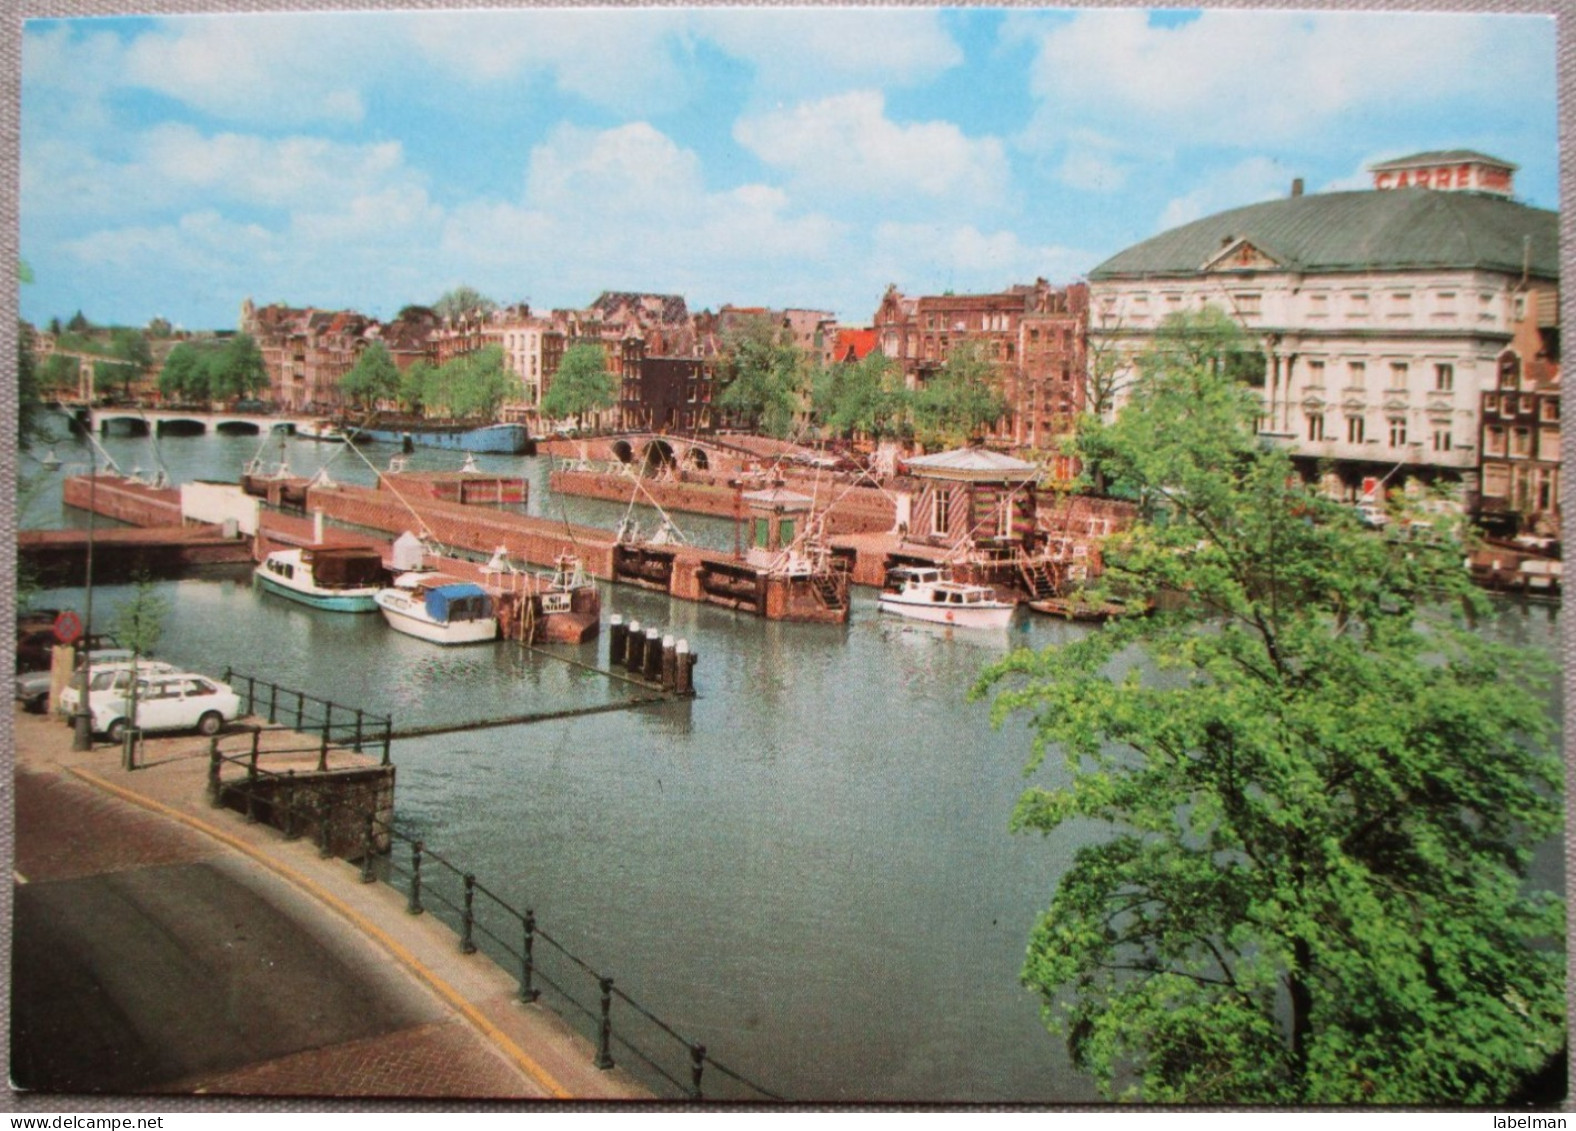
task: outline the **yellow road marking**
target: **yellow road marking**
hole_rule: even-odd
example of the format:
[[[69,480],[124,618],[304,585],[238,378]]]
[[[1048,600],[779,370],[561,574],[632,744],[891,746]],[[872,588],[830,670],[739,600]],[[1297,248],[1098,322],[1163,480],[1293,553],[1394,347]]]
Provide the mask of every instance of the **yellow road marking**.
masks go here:
[[[432,987],[441,996],[470,1020],[555,1099],[576,1098],[508,1036],[444,980],[431,970],[399,942],[314,881],[277,861],[244,842],[194,817],[115,785],[89,771],[75,767],[67,767],[70,773],[123,799],[175,820],[209,836],[250,857],[329,906],[379,943]]]

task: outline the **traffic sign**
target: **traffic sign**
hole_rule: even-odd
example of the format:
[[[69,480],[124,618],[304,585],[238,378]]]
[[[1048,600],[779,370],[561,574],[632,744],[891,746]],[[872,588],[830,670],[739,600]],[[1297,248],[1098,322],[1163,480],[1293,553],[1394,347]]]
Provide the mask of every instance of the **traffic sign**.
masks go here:
[[[80,619],[73,611],[67,610],[60,613],[56,618],[53,624],[53,632],[57,640],[63,644],[71,644],[82,636],[82,625]]]

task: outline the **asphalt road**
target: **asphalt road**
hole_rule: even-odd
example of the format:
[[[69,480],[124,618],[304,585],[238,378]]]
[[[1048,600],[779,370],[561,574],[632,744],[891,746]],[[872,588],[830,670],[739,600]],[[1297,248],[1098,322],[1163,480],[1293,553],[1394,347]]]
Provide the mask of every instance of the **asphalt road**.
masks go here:
[[[352,1042],[369,1049],[396,1032],[442,1019],[437,1004],[321,917],[301,913],[302,896],[264,871],[196,836],[55,774],[18,773],[11,1039],[13,1085],[28,1091],[77,1092],[191,1091],[202,1082],[257,1063]]]

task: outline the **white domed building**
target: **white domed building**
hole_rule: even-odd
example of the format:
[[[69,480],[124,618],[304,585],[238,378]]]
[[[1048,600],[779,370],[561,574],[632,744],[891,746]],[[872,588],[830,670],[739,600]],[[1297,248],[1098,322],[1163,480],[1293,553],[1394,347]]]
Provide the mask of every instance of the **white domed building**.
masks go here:
[[[1558,374],[1558,214],[1519,203],[1512,197],[1515,166],[1477,152],[1452,151],[1421,154],[1371,167],[1374,189],[1304,195],[1297,181],[1289,197],[1222,212],[1157,235],[1115,255],[1090,271],[1090,356],[1112,358],[1120,375],[1168,314],[1215,305],[1238,320],[1262,351],[1263,432],[1286,445],[1310,477],[1327,462],[1326,489],[1352,500],[1413,478],[1459,480],[1474,507],[1485,469],[1483,408],[1503,389],[1521,390],[1533,371]],[[1526,484],[1525,498],[1557,508],[1558,450],[1556,431],[1533,436],[1532,462],[1546,465]]]

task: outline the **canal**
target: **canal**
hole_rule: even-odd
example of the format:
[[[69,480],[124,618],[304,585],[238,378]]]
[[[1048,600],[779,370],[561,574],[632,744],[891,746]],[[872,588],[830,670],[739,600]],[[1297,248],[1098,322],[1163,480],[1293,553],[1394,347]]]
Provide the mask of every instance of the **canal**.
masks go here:
[[[878,613],[871,593],[858,591],[848,626],[785,625],[625,587],[604,588],[604,609],[687,638],[698,653],[698,699],[519,727],[396,742],[400,827],[474,871],[480,882],[519,908],[531,907],[544,928],[674,1028],[705,1043],[716,1058],[785,1097],[810,1101],[1086,1102],[1098,1098],[1039,1021],[1037,1000],[1017,982],[1029,930],[1077,846],[1071,839],[1011,836],[1006,829],[1029,749],[1023,722],[992,731],[986,705],[964,701],[981,667],[1013,645],[1044,647],[1083,629],[1023,615],[1007,633],[983,634],[906,624]],[[446,650],[388,631],[378,618],[324,616],[252,591],[245,573],[159,584],[170,605],[161,654],[217,675],[229,667],[394,717],[397,727],[602,704],[625,693],[601,676],[510,644]],[[161,439],[162,460],[175,478],[235,479],[260,442],[255,437]],[[612,526],[625,508],[548,495],[545,459],[480,457],[484,470],[515,470],[532,480],[531,512]],[[1490,632],[1555,654],[1558,628],[1551,609],[1505,605]],[[23,502],[21,526],[73,524],[48,481]],[[732,523],[674,516],[694,541],[731,548]],[[148,439],[106,441],[123,470],[152,467]],[[335,450],[289,439],[285,455],[305,475]],[[606,657],[606,632],[595,643],[546,650],[593,665]],[[347,453],[334,458],[330,473],[343,481],[370,482],[371,472]],[[95,591],[95,616],[107,620],[132,589],[120,585]],[[1539,877],[1562,887],[1558,849],[1540,854]],[[417,453],[412,466],[455,467],[454,455]],[[78,604],[79,592],[43,593],[39,605]],[[1062,769],[1053,758],[1034,780],[1054,786]],[[366,453],[382,467],[393,450],[372,445]]]

